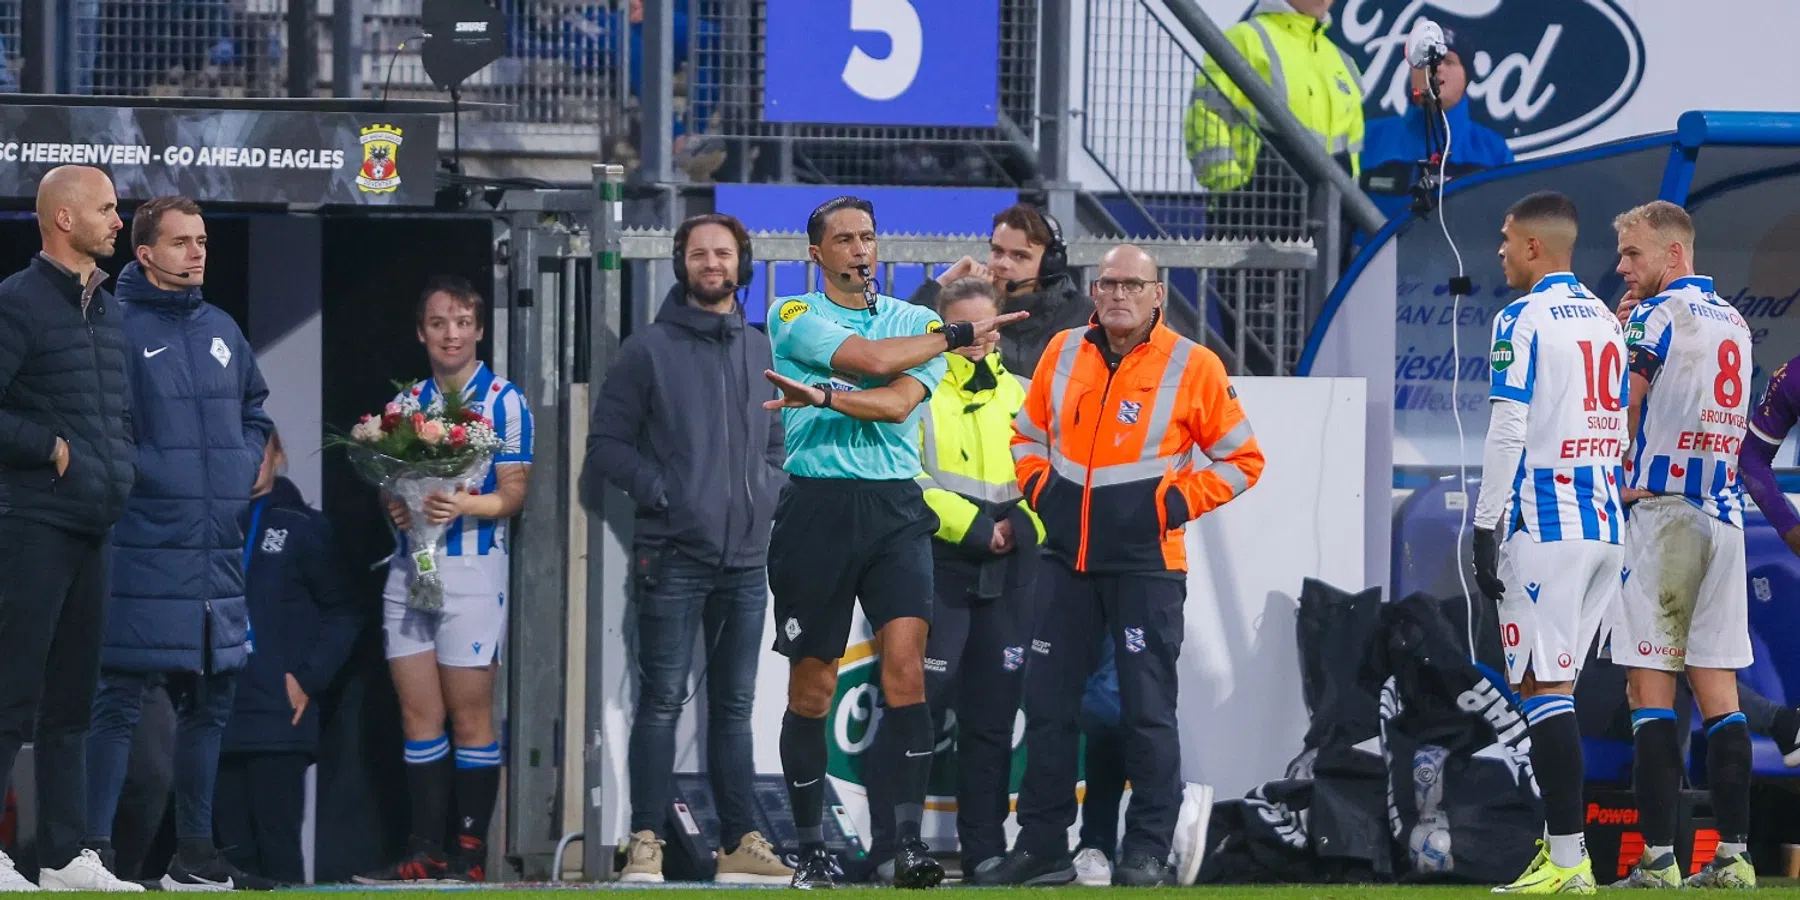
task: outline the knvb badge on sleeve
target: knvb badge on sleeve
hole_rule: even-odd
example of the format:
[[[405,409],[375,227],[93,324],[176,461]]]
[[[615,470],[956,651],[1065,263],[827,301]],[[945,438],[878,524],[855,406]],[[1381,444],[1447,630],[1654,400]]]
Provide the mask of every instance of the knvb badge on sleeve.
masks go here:
[[[833,0],[768,0],[766,14],[764,120],[772,122],[884,125],[994,127],[998,122],[999,0]]]

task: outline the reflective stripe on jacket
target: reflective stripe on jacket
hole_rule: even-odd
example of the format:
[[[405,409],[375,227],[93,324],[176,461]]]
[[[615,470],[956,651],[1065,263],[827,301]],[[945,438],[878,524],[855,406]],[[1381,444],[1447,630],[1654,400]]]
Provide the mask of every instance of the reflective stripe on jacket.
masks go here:
[[[1013,428],[1012,448],[1021,489],[1045,524],[1045,549],[1082,572],[1186,571],[1184,524],[1234,498],[1257,482],[1265,461],[1220,359],[1212,352],[1156,322],[1148,340],[1127,352],[1113,370],[1102,353],[1106,334],[1097,324],[1060,333],[1047,347]]]
[[[1359,176],[1364,127],[1360,74],[1353,60],[1324,33],[1329,23],[1295,11],[1283,0],[1260,0],[1256,15],[1225,30],[1228,40],[1331,155],[1345,157],[1353,177]],[[1184,124],[1185,146],[1197,180],[1209,190],[1228,191],[1242,188],[1254,175],[1262,141],[1255,107],[1210,56],[1196,79]]]
[[[926,501],[941,522],[935,536],[941,542],[985,554],[997,519],[994,512],[1021,497],[1010,447],[1013,419],[1024,403],[1026,391],[1018,378],[1004,368],[998,352],[991,353],[979,364],[955,354],[946,354],[948,373],[932,396],[922,423],[921,461],[924,474],[919,479]],[[994,386],[971,391],[968,386],[979,365],[993,374]],[[1037,535],[1032,541],[1022,534],[1014,540],[1022,544],[1042,541],[1042,522],[1024,507]]]

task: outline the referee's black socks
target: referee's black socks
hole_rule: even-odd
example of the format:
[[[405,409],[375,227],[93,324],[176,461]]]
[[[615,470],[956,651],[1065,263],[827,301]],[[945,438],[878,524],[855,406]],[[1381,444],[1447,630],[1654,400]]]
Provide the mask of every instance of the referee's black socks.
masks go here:
[[[887,761],[896,790],[894,816],[897,840],[902,843],[920,839],[925,796],[927,791],[935,741],[935,730],[930,709],[926,703],[886,708],[876,738],[877,758]],[[876,777],[891,777],[884,774]]]
[[[821,824],[823,811],[824,779],[827,767],[826,718],[808,718],[789,710],[783,716],[780,738],[780,755],[798,838],[805,852],[824,847]]]

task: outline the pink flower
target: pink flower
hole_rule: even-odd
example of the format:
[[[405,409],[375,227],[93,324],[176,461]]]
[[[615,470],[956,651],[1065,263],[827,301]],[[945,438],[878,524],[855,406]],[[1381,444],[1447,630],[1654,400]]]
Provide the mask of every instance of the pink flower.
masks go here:
[[[467,439],[467,429],[462,425],[453,425],[449,431],[449,440],[452,446],[459,446],[465,443]]]
[[[413,413],[410,420],[415,434],[422,430],[427,421],[425,416],[421,413]]]
[[[428,444],[435,445],[442,443],[446,436],[446,430],[438,420],[429,420],[417,428],[418,434],[421,440]]]
[[[389,402],[384,409],[384,415],[398,416],[402,414],[402,408],[398,402]]]
[[[364,414],[360,417],[359,422],[365,423],[370,421],[375,418],[373,414]]]

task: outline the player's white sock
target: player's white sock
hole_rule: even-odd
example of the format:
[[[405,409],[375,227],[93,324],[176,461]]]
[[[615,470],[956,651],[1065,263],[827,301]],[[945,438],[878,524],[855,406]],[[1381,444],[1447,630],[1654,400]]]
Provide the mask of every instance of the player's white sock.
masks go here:
[[[1560,868],[1572,868],[1579,865],[1586,857],[1585,842],[1583,833],[1566,835],[1547,835],[1552,863]]]

